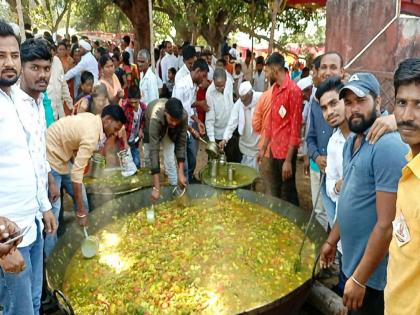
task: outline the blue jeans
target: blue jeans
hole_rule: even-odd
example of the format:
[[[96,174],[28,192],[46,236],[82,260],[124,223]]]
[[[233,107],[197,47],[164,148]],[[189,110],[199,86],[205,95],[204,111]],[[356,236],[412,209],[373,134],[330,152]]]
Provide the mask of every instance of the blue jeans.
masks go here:
[[[187,135],[186,159],[185,162],[184,171],[185,175],[187,178],[188,182],[192,182],[194,178],[194,173],[196,166],[196,160],[198,147],[197,142],[191,135]]]
[[[40,224],[37,220],[37,238],[31,245],[24,247],[18,249],[24,258],[26,268],[21,273],[10,273],[4,272],[0,267],[0,303],[3,307],[3,315],[38,315],[39,313],[43,279],[43,241],[42,232],[40,228]]]
[[[63,186],[65,189],[74,200],[74,194],[70,174],[66,174],[62,175],[56,172],[55,170],[51,169],[51,173],[54,178],[58,191]],[[58,239],[57,232],[53,234],[47,234],[45,238],[44,245],[44,251],[47,258],[51,254],[56,244]],[[58,228],[59,221],[58,218],[59,218],[61,206],[61,198],[58,198],[52,205],[52,211],[56,219],[57,225]],[[89,211],[88,203],[87,198],[86,191],[84,185],[82,185],[82,192],[83,204],[85,208]],[[76,206],[74,203],[74,207],[76,211]]]
[[[133,161],[137,168],[140,168],[141,166],[141,162],[140,151],[138,149],[138,144],[130,144],[131,156],[132,154]]]
[[[326,192],[326,183],[325,178],[324,176],[324,180],[321,184],[321,194],[323,206],[326,211],[329,226],[332,228],[333,227],[336,210],[336,204],[329,197]]]

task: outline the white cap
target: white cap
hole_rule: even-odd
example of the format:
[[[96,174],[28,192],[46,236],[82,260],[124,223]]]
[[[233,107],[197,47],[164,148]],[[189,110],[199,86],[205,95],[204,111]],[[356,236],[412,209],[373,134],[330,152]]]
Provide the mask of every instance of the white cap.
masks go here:
[[[79,40],[78,44],[80,44],[78,45],[88,51],[91,51],[92,49],[91,45],[86,41],[82,39],[83,40]]]
[[[298,86],[302,91],[307,88],[313,85],[312,77],[310,76],[304,78],[299,80],[297,83]]]
[[[250,82],[249,81],[245,81],[241,83],[239,89],[239,94],[240,96],[244,96],[249,93],[252,89],[252,86]]]

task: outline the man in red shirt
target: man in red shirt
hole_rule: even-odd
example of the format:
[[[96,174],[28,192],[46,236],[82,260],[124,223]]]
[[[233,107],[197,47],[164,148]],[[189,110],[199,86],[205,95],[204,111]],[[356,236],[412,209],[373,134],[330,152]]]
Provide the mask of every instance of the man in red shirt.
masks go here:
[[[299,204],[295,181],[297,152],[300,142],[300,133],[302,122],[302,108],[303,96],[301,91],[294,81],[291,80],[284,67],[285,63],[284,57],[280,54],[276,52],[268,57],[266,65],[266,76],[271,82],[275,82],[272,89],[271,108],[266,124],[265,133],[266,139],[259,153],[260,157],[264,156],[266,150],[269,143],[271,152],[270,162],[274,178],[272,190],[273,195],[288,201],[297,205]]]

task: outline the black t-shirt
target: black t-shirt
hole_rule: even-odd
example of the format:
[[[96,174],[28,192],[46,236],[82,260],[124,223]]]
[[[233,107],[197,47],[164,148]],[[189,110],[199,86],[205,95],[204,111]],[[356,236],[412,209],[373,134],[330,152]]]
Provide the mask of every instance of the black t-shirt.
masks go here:
[[[123,77],[125,73],[123,69],[119,67],[116,69],[115,70],[115,74],[118,78],[121,85],[122,86],[124,86],[124,82]]]

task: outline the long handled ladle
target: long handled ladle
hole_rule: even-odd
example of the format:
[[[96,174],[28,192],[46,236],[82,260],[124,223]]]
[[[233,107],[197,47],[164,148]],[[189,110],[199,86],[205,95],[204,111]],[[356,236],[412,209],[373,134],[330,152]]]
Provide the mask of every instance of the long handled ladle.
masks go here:
[[[323,181],[326,173],[322,173],[320,183],[321,181],[321,184],[318,190],[316,198],[314,205],[312,209],[311,215],[307,225],[306,226],[303,239],[299,250],[298,256],[294,262],[294,269],[295,273],[300,272],[302,267],[302,261],[301,263],[302,257],[302,252],[309,228],[312,224],[312,222],[315,216],[315,210],[314,210],[317,205],[319,198]]]
[[[99,245],[97,240],[94,236],[90,236],[88,235],[86,227],[83,227],[85,238],[82,243],[81,248],[82,255],[86,258],[90,258],[94,257],[97,253],[99,248]]]

